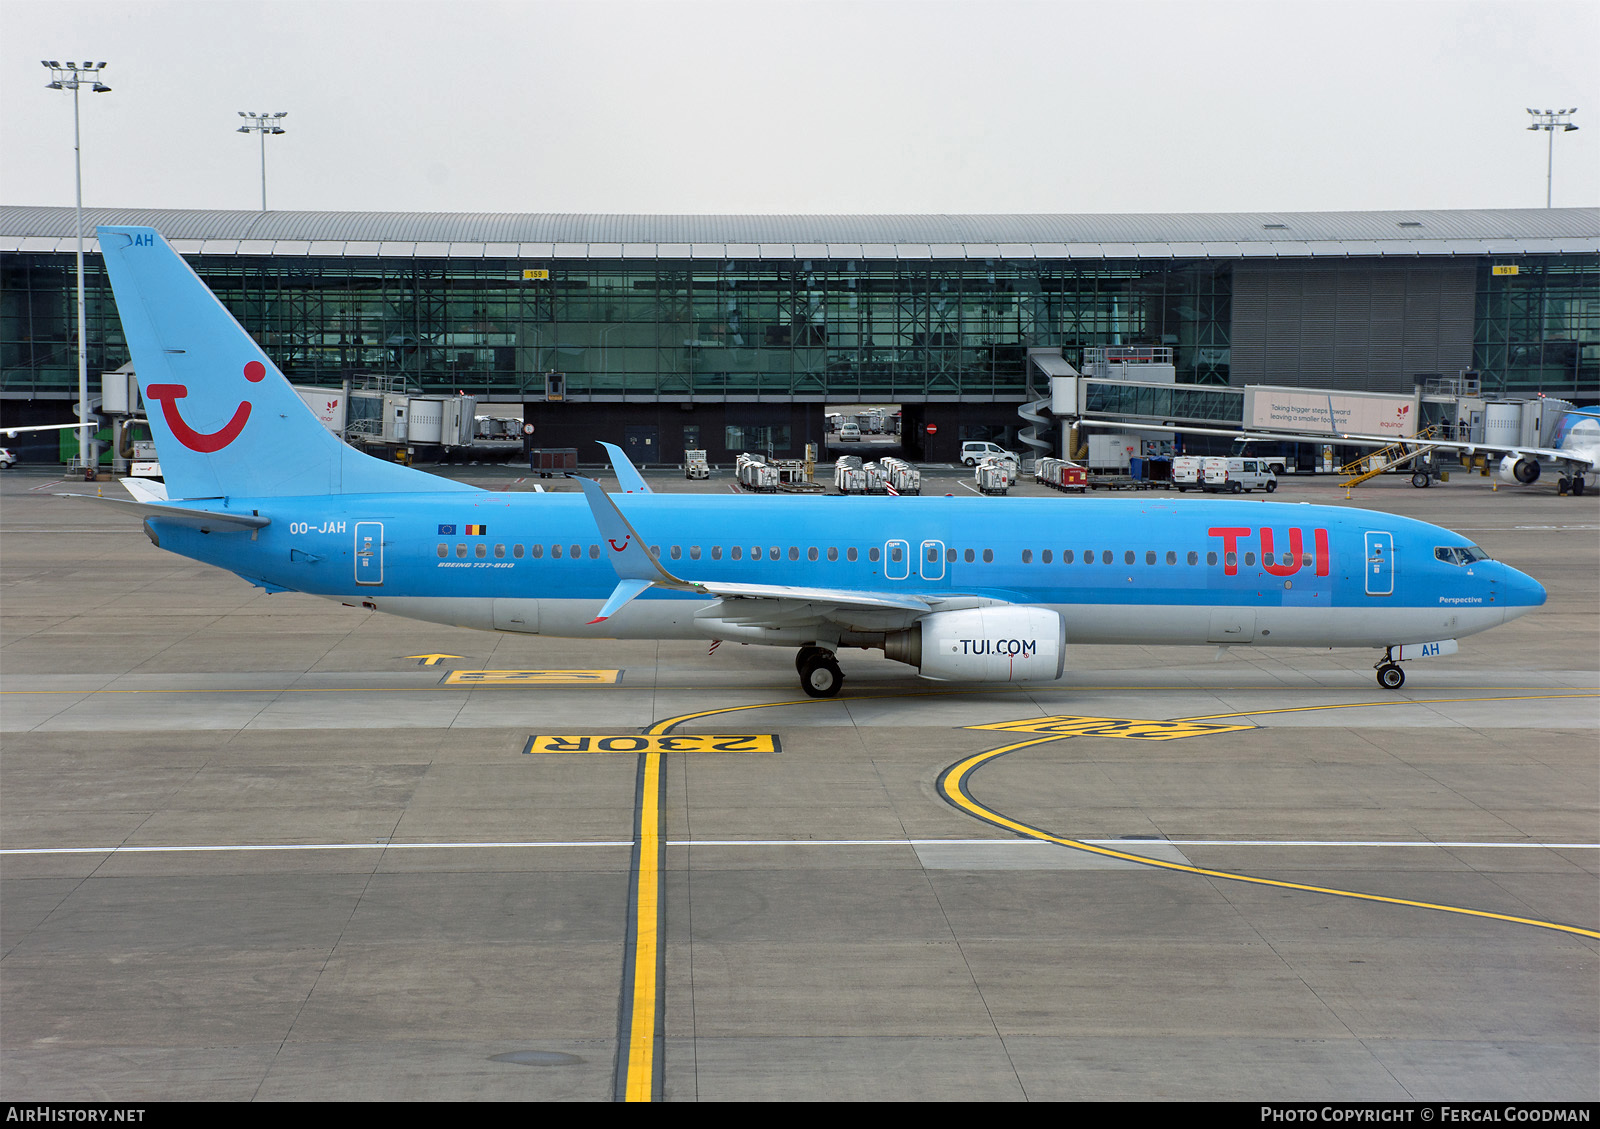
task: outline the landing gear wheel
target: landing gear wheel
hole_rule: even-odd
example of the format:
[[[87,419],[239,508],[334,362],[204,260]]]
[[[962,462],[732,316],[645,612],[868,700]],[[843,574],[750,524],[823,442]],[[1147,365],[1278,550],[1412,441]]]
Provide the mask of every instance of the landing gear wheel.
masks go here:
[[[805,646],[798,650],[795,660],[796,672],[803,674],[807,662],[818,656],[828,654],[825,649],[813,646]]]
[[[830,698],[837,695],[843,682],[843,674],[834,656],[829,652],[824,651],[819,655],[810,657],[800,671],[802,688],[807,695],[814,698]]]
[[[1427,488],[1431,483],[1431,477],[1425,472],[1421,471],[1417,471],[1413,473],[1411,480],[1413,487],[1418,489]]]
[[[1585,493],[1586,485],[1586,480],[1584,476],[1575,476],[1572,482],[1571,493],[1576,496],[1580,496]]]
[[[1563,496],[1567,494],[1571,491],[1573,483],[1571,479],[1567,477],[1562,477],[1558,479],[1558,496]]]
[[[1377,668],[1376,677],[1379,685],[1385,689],[1398,690],[1404,685],[1405,679],[1404,671],[1399,665],[1392,663],[1384,663]]]

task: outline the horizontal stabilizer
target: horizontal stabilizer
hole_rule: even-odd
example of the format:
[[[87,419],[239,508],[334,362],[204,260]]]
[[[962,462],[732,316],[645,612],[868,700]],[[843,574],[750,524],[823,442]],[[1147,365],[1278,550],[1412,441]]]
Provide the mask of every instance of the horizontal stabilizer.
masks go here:
[[[143,519],[151,519],[170,522],[208,532],[255,531],[272,523],[269,518],[254,514],[212,511],[196,508],[71,493],[62,493],[54,496],[93,502],[119,509]]]

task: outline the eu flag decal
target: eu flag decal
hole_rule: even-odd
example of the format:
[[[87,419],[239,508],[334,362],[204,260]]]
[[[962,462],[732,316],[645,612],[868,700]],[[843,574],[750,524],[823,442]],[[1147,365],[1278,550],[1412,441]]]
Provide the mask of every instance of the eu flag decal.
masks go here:
[[[467,525],[465,528],[465,535],[470,536],[487,536],[487,525]]]
[[[455,536],[456,528],[455,524],[440,524],[438,527],[438,535],[445,536]]]

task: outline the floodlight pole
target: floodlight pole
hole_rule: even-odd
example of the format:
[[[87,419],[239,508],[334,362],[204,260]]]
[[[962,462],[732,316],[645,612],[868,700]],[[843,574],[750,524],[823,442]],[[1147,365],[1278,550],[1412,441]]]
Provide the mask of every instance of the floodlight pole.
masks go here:
[[[1553,143],[1554,133],[1558,130],[1565,132],[1574,131],[1580,128],[1569,120],[1571,115],[1577,111],[1576,107],[1568,109],[1537,111],[1530,108],[1526,111],[1532,116],[1533,122],[1527,128],[1531,131],[1545,130],[1549,135],[1549,142],[1547,160],[1547,209],[1552,207],[1553,191]]]
[[[238,128],[236,132],[245,133],[257,132],[260,137],[260,157],[262,202],[261,209],[264,213],[267,209],[265,150],[265,138],[266,134],[281,135],[286,132],[281,125],[281,120],[288,112],[260,113],[238,111],[239,117],[248,119],[247,124]]]
[[[40,60],[51,73],[52,79],[46,88],[56,90],[71,89],[73,96],[75,186],[77,305],[79,393],[79,459],[85,468],[90,467],[85,284],[83,241],[81,159],[81,139],[78,92],[81,85],[88,82],[95,93],[109,93],[112,89],[99,81],[99,75],[107,63],[78,63]]]

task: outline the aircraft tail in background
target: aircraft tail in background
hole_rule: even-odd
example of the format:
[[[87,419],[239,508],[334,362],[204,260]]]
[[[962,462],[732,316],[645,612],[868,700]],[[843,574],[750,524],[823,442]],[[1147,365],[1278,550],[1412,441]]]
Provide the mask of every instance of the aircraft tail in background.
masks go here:
[[[348,446],[318,421],[274,364],[168,242],[153,229],[141,227],[99,227],[98,236],[170,496],[176,500],[237,496],[259,497],[468,490],[475,488],[370,457]]]

